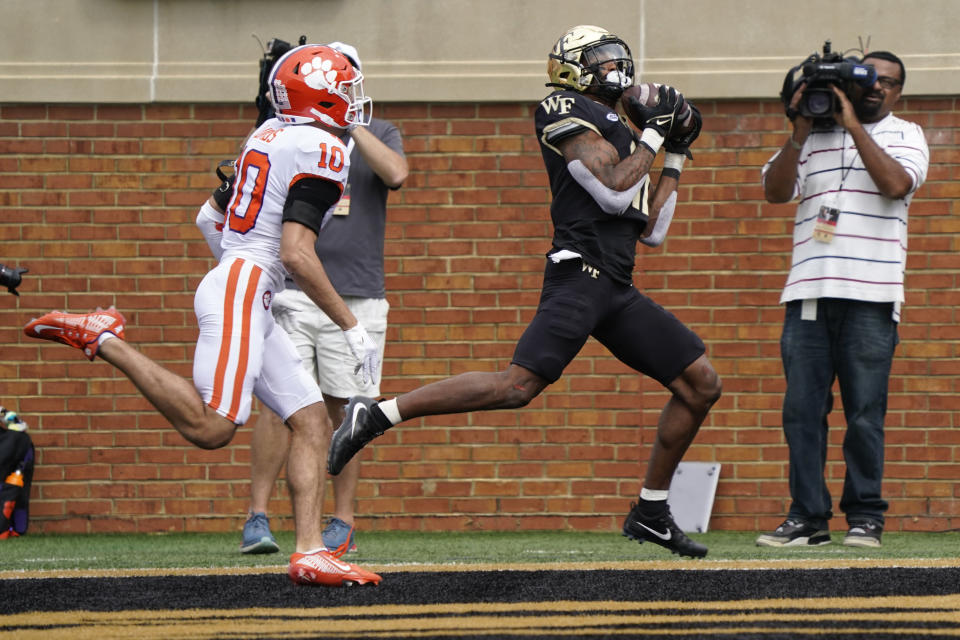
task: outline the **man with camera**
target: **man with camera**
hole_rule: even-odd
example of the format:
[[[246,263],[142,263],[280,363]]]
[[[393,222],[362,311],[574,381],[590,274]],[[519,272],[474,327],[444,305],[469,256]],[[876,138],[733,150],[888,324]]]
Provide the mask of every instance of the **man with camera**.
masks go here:
[[[776,204],[799,198],[794,227],[792,265],[780,300],[786,307],[780,347],[787,385],[783,408],[783,427],[789,450],[789,486],[792,500],[786,519],[775,531],[758,537],[758,546],[803,546],[830,543],[831,497],[824,478],[828,432],[827,417],[833,405],[832,384],[838,379],[847,427],[843,444],[846,472],[840,505],[849,526],[843,545],[879,548],[887,505],[881,494],[884,453],[884,424],[889,377],[904,294],[908,208],[912,197],[927,175],[929,151],[921,127],[892,115],[906,77],[901,59],[889,52],[875,51],[838,74],[835,65],[816,60],[804,66],[804,78],[784,90],[783,98],[794,127],[790,136],[761,171],[766,200]],[[834,100],[826,117],[815,112],[823,102],[823,78]]]

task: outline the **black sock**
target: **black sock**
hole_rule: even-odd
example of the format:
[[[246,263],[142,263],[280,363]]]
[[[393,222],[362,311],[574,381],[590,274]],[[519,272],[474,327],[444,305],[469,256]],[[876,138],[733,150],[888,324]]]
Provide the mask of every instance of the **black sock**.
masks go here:
[[[390,421],[375,402],[370,408],[368,415],[367,424],[370,428],[378,433],[382,433],[393,426]]]
[[[644,516],[653,517],[660,515],[666,510],[667,502],[666,500],[649,500],[639,497],[637,503],[637,508]]]

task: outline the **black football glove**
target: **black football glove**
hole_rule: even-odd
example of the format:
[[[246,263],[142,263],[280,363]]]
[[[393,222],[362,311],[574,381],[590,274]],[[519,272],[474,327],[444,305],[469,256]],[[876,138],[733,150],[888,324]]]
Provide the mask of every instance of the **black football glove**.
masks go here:
[[[669,153],[683,154],[690,159],[694,158],[689,148],[699,135],[702,128],[702,117],[697,107],[692,103],[688,101],[687,103],[691,109],[692,127],[687,133],[675,135],[666,139],[664,145],[664,150]]]
[[[222,184],[213,191],[212,196],[221,212],[225,211],[230,199],[233,195],[234,188],[234,184],[236,177],[234,160],[223,160],[218,165],[216,169],[216,173]],[[223,171],[224,167],[232,173],[228,175]]]
[[[680,95],[674,88],[667,85],[660,85],[658,92],[658,100],[657,104],[650,106],[641,103],[636,96],[630,95],[624,102],[624,110],[632,122],[640,129],[646,129],[651,128],[664,137],[668,135],[673,125],[680,99]]]
[[[10,268],[0,263],[0,285],[7,287],[8,291],[16,296],[20,295],[16,289],[20,284],[22,279],[22,274],[27,273],[28,269],[20,267]]]

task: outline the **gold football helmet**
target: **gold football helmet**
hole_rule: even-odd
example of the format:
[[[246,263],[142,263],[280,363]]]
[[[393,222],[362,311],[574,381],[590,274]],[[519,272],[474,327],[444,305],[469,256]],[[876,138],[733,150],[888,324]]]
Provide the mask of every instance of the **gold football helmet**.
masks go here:
[[[592,91],[616,100],[626,87],[632,86],[634,78],[634,66],[630,49],[623,40],[600,27],[589,25],[579,25],[568,30],[556,43],[548,59],[548,75],[551,81],[545,85],[582,92],[592,88]],[[610,72],[603,76],[599,74],[601,64],[612,61],[617,63],[616,73]]]

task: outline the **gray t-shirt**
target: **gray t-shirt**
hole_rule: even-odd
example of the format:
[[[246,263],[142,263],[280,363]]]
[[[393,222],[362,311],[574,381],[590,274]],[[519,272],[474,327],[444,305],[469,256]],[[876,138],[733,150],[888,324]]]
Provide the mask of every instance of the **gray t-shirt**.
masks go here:
[[[318,235],[316,251],[333,286],[340,295],[368,298],[385,298],[384,257],[384,242],[388,188],[369,166],[355,146],[351,144],[350,169],[347,185],[338,207]],[[403,156],[402,138],[398,129],[390,122],[373,117],[367,129],[392,150]],[[338,215],[347,210],[346,201],[349,199],[348,215]],[[298,288],[288,279],[287,288]]]

